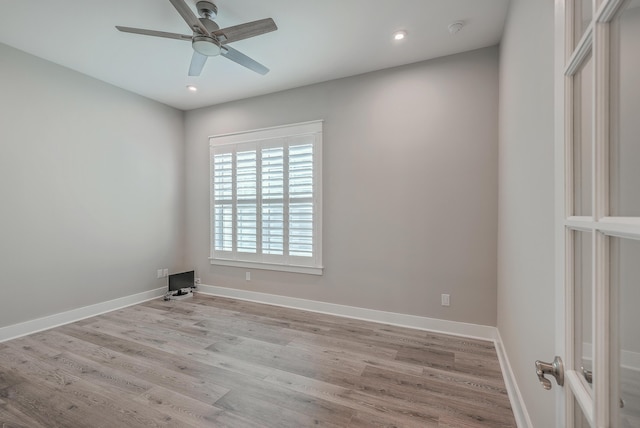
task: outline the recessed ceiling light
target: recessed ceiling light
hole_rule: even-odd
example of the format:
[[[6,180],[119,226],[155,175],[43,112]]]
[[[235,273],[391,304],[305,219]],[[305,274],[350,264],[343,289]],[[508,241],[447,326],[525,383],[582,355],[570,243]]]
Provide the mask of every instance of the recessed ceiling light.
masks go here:
[[[459,32],[464,26],[465,23],[462,21],[457,21],[452,23],[448,26],[448,29],[450,33],[451,34],[455,34]]]
[[[186,87],[189,91],[194,92],[198,91],[197,90],[197,87],[193,85],[187,85]]]
[[[394,33],[393,36],[394,40],[399,41],[399,40],[403,40],[406,36],[407,35],[406,31],[402,31],[402,30]]]

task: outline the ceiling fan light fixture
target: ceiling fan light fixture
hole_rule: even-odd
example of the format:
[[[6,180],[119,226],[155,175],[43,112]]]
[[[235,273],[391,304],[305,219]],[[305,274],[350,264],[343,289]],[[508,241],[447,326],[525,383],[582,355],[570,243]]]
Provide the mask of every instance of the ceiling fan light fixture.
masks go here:
[[[203,55],[208,56],[215,56],[220,55],[221,51],[221,47],[213,38],[206,36],[193,36],[192,46],[195,51]]]

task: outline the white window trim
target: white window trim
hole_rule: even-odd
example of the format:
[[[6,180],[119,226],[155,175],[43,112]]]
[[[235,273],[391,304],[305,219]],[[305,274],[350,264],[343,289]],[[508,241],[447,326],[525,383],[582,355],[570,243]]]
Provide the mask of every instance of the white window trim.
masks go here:
[[[210,217],[210,264],[215,265],[299,273],[317,275],[323,275],[322,252],[322,130],[323,120],[300,123],[211,136],[209,137],[210,147]],[[215,249],[214,230],[214,213],[213,184],[211,180],[213,176],[213,165],[211,161],[214,149],[221,146],[262,141],[275,138],[291,137],[316,133],[317,137],[314,147],[314,205],[316,214],[314,220],[314,263],[310,265],[299,265],[294,262],[290,264],[271,263],[267,261],[254,260],[256,261],[231,259],[216,255]]]
[[[214,265],[234,267],[250,269],[256,269],[277,271],[306,274],[315,275],[323,275],[323,267],[316,267],[278,264],[259,262],[254,262],[224,259],[220,258],[217,259],[210,257],[210,264]]]

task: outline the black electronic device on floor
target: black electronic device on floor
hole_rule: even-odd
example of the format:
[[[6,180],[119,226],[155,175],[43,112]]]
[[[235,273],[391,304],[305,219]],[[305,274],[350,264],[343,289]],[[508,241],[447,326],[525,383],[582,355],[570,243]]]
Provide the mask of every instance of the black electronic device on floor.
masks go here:
[[[195,272],[194,270],[168,275],[168,297],[171,299],[180,299],[192,296],[192,292],[195,287]]]

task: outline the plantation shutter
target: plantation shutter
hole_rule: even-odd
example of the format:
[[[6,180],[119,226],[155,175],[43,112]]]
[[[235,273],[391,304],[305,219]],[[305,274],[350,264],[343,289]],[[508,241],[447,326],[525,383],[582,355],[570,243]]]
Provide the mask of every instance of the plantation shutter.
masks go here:
[[[211,263],[242,267],[253,267],[318,274],[322,273],[321,234],[321,159],[322,122],[311,122],[236,134],[230,134],[211,138],[212,199],[211,204],[212,228]]]
[[[285,161],[284,154],[285,149],[283,145],[277,144],[272,147],[268,147],[262,148],[261,154],[262,176],[261,184],[262,194],[262,252],[266,255],[279,255],[281,256],[285,254],[285,222],[284,199],[285,201],[284,182]]]
[[[313,202],[313,142],[294,144],[289,147],[289,234],[288,238],[290,255],[312,258],[313,252],[313,225],[314,221]]]

